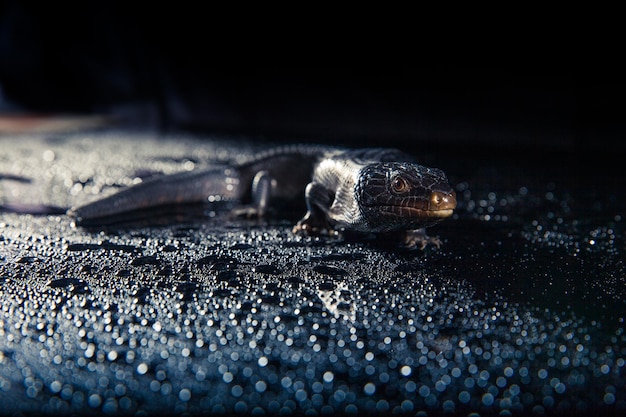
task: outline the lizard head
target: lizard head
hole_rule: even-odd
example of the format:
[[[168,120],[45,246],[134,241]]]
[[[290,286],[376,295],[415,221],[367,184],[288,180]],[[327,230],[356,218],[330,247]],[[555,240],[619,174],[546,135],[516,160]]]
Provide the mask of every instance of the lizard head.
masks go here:
[[[355,191],[357,200],[365,220],[372,231],[412,230],[430,226],[445,218],[451,216],[456,206],[456,194],[449,184],[444,172],[438,169],[430,168],[413,163],[383,162],[368,165],[361,170]]]

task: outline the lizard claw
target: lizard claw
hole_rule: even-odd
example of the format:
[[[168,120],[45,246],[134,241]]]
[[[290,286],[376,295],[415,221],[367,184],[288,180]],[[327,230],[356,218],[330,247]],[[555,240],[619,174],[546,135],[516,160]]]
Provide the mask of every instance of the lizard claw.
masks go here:
[[[304,236],[308,236],[312,234],[311,231],[312,228],[307,224],[306,223],[298,222],[292,229],[292,233],[297,235]]]
[[[439,249],[443,243],[438,236],[429,237],[422,228],[418,230],[413,230],[407,231],[403,243],[404,248],[412,249],[417,247],[421,250],[424,250],[428,245],[432,245]]]
[[[318,236],[323,235],[334,236],[338,235],[338,232],[329,226],[327,222],[318,220],[316,221],[314,216],[307,214],[304,218],[299,221],[292,229],[292,233],[302,236]]]

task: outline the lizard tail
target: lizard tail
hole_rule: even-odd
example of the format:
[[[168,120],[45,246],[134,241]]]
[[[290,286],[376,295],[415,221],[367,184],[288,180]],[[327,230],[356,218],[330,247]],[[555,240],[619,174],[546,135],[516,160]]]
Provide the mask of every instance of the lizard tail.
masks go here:
[[[92,224],[94,220],[108,218],[120,214],[150,209],[162,206],[191,203],[205,203],[215,201],[238,201],[241,195],[239,172],[231,167],[220,167],[201,171],[194,171],[162,176],[128,188],[103,199],[70,209],[66,214],[76,219],[77,224],[87,221]]]

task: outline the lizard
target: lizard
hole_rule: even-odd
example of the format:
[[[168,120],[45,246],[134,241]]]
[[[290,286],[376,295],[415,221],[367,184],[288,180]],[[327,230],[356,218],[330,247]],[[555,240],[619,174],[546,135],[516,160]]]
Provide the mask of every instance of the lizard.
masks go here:
[[[246,162],[158,177],[128,188],[105,198],[68,210],[67,214],[75,219],[76,224],[97,224],[99,220],[125,212],[145,209],[158,206],[184,203],[226,201],[241,204],[232,211],[237,216],[264,218],[271,207],[288,207],[304,198],[306,205],[306,212],[293,228],[293,233],[304,236],[335,235],[339,233],[373,234],[397,239],[400,246],[424,248],[429,243],[439,247],[440,239],[427,236],[424,229],[452,215],[456,205],[456,195],[442,170],[421,165],[410,155],[397,149],[383,148],[348,149],[319,146],[292,145],[275,148],[258,154]]]

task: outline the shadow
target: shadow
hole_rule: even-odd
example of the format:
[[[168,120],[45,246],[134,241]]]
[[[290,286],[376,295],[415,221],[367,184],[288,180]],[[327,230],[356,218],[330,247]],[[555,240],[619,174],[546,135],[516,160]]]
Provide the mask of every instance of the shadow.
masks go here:
[[[117,214],[110,216],[82,220],[76,219],[74,223],[76,227],[79,227],[91,232],[114,232],[122,230],[136,229],[150,227],[162,227],[192,223],[205,222],[216,217],[224,217],[228,211],[226,207],[218,207],[214,204],[194,203],[190,204],[175,204],[159,206],[147,209],[135,210]]]

